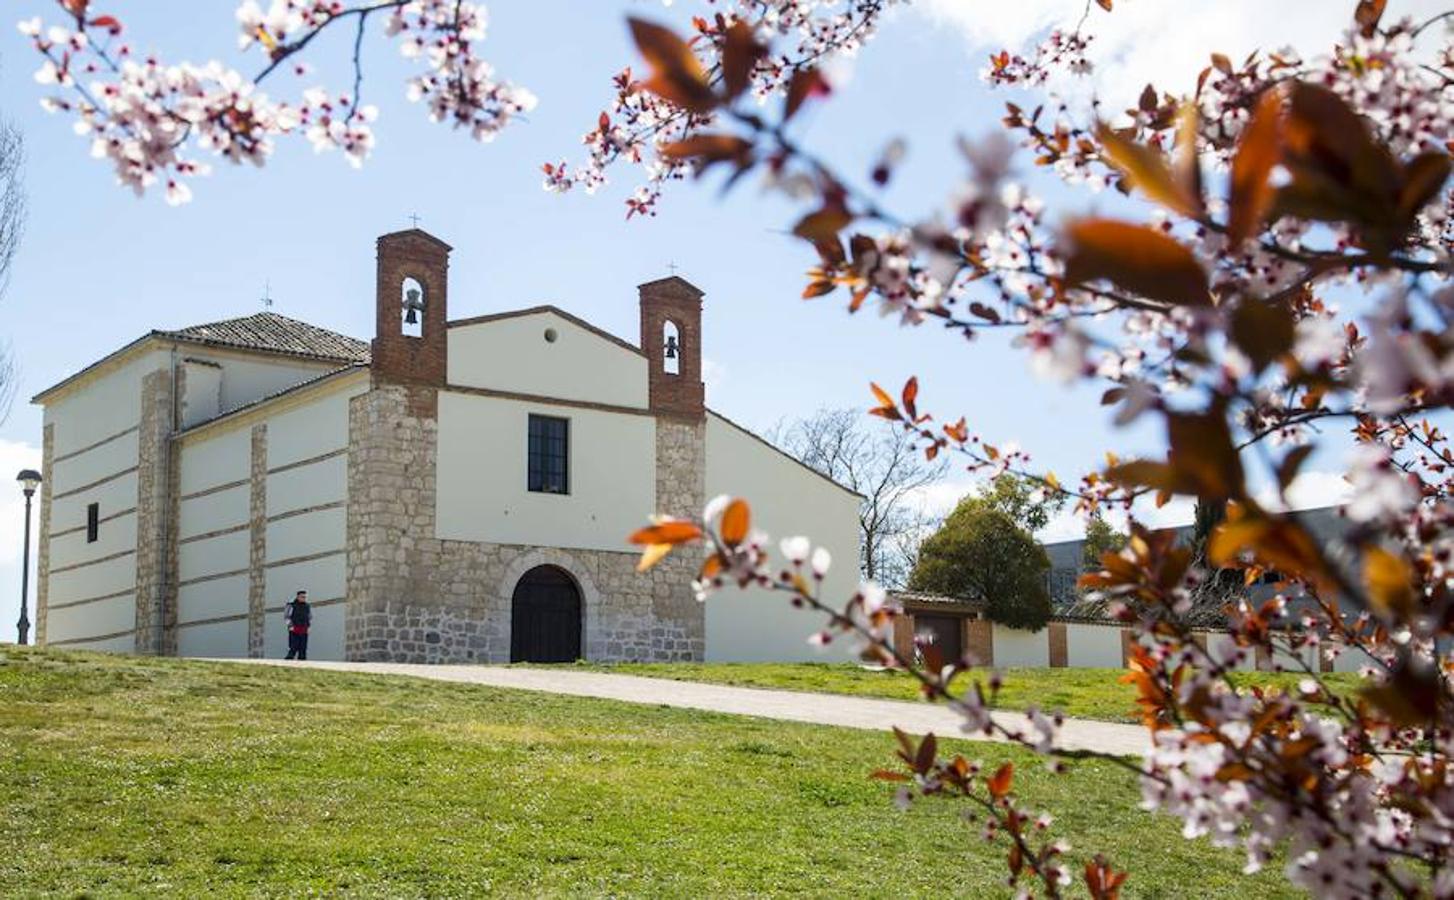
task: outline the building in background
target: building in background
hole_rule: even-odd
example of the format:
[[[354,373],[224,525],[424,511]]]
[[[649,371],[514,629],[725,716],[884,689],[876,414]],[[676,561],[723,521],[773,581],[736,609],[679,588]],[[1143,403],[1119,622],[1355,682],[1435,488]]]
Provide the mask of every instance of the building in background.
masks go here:
[[[989,621],[981,600],[906,591],[892,595],[904,612],[895,623],[895,644],[901,654],[914,654],[916,641],[932,641],[947,660],[968,652],[980,665],[1000,667],[1061,667],[1120,668],[1128,663],[1136,637],[1134,630],[1106,617],[1102,603],[1085,597],[1076,587],[1076,581],[1088,568],[1084,560],[1084,539],[1074,539],[1043,545],[1052,563],[1048,578],[1053,610],[1048,626],[1036,632],[1013,628]],[[1311,648],[1299,648],[1295,651],[1261,656],[1248,655],[1237,667],[1245,669],[1275,668],[1355,671],[1370,662],[1361,651],[1345,652],[1333,659],[1322,658]],[[1203,645],[1222,655],[1233,651],[1236,642],[1226,633],[1223,599],[1208,601],[1191,621]],[[1298,511],[1313,535],[1337,554],[1341,534],[1350,526],[1336,506]],[[1273,571],[1245,590],[1237,583],[1228,588],[1259,602],[1277,594],[1280,577]],[[1171,528],[1184,543],[1194,540],[1195,527],[1191,524]],[[1294,591],[1287,593],[1293,622],[1299,602],[1310,602]]]
[[[153,331],[34,397],[44,409],[37,636],[45,645],[188,656],[282,656],[286,645],[281,607],[299,588],[309,590],[315,611],[310,651],[314,658],[411,661],[798,659],[818,656],[804,639],[821,623],[774,595],[733,593],[705,606],[693,597],[693,554],[680,553],[642,574],[626,538],[654,512],[695,517],[709,496],[729,492],[752,497],[756,523],[775,534],[810,534],[839,560],[824,588],[832,595],[849,596],[857,584],[857,495],[809,469],[707,407],[701,373],[701,290],[675,275],[639,286],[640,343],[629,343],[551,305],[449,320],[448,244],[414,228],[378,238],[375,337],[371,344],[269,312],[175,331]]]

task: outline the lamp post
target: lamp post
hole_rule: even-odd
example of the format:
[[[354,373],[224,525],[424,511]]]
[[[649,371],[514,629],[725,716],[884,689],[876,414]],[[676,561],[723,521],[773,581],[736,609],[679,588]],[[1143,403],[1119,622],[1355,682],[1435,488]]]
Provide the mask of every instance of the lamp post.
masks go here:
[[[40,473],[31,469],[24,469],[17,476],[17,482],[21,485],[25,499],[24,547],[22,561],[22,587],[20,603],[20,614],[17,624],[18,642],[21,646],[27,644],[30,624],[27,613],[31,507],[32,498],[42,479]]]

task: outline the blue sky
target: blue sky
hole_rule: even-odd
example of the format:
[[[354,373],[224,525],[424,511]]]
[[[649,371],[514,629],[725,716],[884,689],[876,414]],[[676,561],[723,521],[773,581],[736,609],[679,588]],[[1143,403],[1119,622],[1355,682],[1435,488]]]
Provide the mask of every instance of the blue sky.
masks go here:
[[[409,66],[377,29],[365,46],[364,100],[380,107],[379,144],[365,167],[356,171],[338,154],[315,155],[302,139],[287,140],[262,170],[217,164],[212,176],[194,182],[195,201],[179,209],[122,191],[66,120],[40,111],[33,50],[11,24],[0,29],[0,111],[23,130],[28,150],[29,227],[3,303],[4,329],[20,368],[18,398],[0,429],[0,466],[38,460],[40,417],[29,396],[153,328],[169,328],[257,312],[267,282],[279,312],[367,339],[372,332],[373,239],[420,216],[422,226],[454,245],[449,311],[453,318],[552,302],[634,341],[637,328],[635,284],[667,274],[670,263],[706,292],[704,338],[711,406],[759,430],[822,406],[868,406],[867,382],[897,385],[917,373],[925,403],[944,415],[963,415],[989,440],[1016,441],[1063,477],[1080,473],[1110,447],[1126,454],[1149,445],[1153,434],[1112,430],[1091,389],[1068,390],[1035,380],[1004,336],[987,335],[974,343],[931,329],[905,330],[872,314],[848,316],[837,299],[798,300],[811,253],[787,234],[794,210],[745,183],[725,200],[706,187],[683,185],[669,192],[659,219],[624,221],[624,202],[636,172],[620,168],[602,194],[557,196],[541,190],[540,163],[580,157],[579,138],[610,99],[609,78],[634,58],[623,21],[628,13],[678,20],[698,5],[568,0],[493,0],[484,53],[501,75],[530,88],[541,100],[534,112],[487,145],[434,124],[402,95]],[[977,77],[990,44],[1017,44],[1078,14],[1084,0],[1025,0],[1010,7],[973,0],[926,0],[917,8],[895,14],[857,61],[832,102],[801,117],[799,136],[850,172],[864,172],[889,136],[904,135],[912,148],[887,202],[912,216],[938,206],[964,173],[952,140],[996,129],[1007,94],[990,92]],[[1215,17],[1190,0],[1131,0],[1123,17],[1104,20],[1103,73],[1095,89],[1122,107],[1144,79],[1143,57],[1189,78],[1209,51],[1296,40],[1318,50],[1341,25],[1344,4],[1291,0],[1285,36],[1254,14],[1258,4],[1229,0]],[[115,1],[92,6],[123,19],[134,44],[176,60],[221,58],[248,73],[258,66],[235,53],[234,0]],[[319,82],[343,91],[350,78],[345,34],[316,42],[309,76],[268,81],[268,94],[287,97]],[[11,597],[18,593],[19,506],[0,502],[0,640],[14,634]],[[1056,216],[1106,205],[1109,199],[1051,191]],[[10,5],[15,18],[53,14],[49,0]],[[1428,5],[1394,2],[1394,12]],[[943,497],[967,486],[959,478]]]

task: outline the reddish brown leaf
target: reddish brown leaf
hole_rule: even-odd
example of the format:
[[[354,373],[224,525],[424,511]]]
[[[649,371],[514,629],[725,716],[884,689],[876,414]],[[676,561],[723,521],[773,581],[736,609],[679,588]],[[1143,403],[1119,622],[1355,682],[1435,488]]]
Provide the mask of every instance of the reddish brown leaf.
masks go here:
[[[734,99],[744,91],[750,82],[750,77],[759,60],[766,54],[767,48],[758,43],[754,36],[752,27],[745,22],[739,20],[729,27],[724,35],[721,55],[723,83],[727,100]]]
[[[720,574],[723,568],[722,558],[718,555],[713,554],[705,560],[699,571],[698,579],[702,581],[706,581]]]
[[[1386,7],[1387,0],[1360,0],[1355,11],[1355,21],[1363,38],[1372,37],[1375,32]]]
[[[699,539],[702,535],[700,528],[694,523],[683,520],[667,520],[638,530],[629,537],[629,542],[635,544],[677,544]]]
[[[1235,249],[1256,232],[1271,209],[1276,192],[1271,182],[1271,173],[1281,158],[1283,94],[1275,88],[1264,91],[1241,138],[1231,166],[1228,229],[1229,245]]]
[[[1296,478],[1300,469],[1315,448],[1314,444],[1305,444],[1293,448],[1277,465],[1276,469],[1277,479],[1281,490],[1286,491]]]
[[[122,26],[119,20],[113,16],[109,15],[103,15],[90,20],[88,25],[92,27],[105,28],[112,36],[120,34],[122,30]]]
[[[805,101],[811,97],[827,95],[830,91],[828,83],[816,68],[800,68],[794,74],[789,83],[785,104],[784,119],[788,119],[795,115]]]
[[[914,769],[921,774],[930,771],[937,757],[937,739],[933,733],[925,735],[918,748],[914,761]]]
[[[747,537],[750,525],[750,508],[747,502],[740,498],[734,498],[729,504],[722,516],[720,534],[724,543],[734,548],[741,544]]]
[[[1176,181],[1193,201],[1197,210],[1204,211],[1203,186],[1200,160],[1198,155],[1199,125],[1200,112],[1195,102],[1187,101],[1180,105],[1177,114],[1176,149],[1173,170]]]
[[[809,283],[802,293],[802,299],[810,299],[831,293],[836,288],[836,284],[830,280],[818,280]]]
[[[1284,130],[1283,164],[1292,178],[1278,193],[1275,212],[1321,221],[1344,221],[1358,225],[1365,240],[1384,245],[1397,238],[1403,229],[1398,204],[1403,177],[1400,168],[1385,146],[1375,139],[1366,121],[1334,92],[1317,85],[1302,83],[1293,85]]]
[[[693,159],[698,158],[711,161],[741,159],[751,151],[753,144],[744,138],[723,134],[699,134],[662,146],[661,151],[662,155],[674,159]]]
[[[918,386],[917,377],[911,377],[905,384],[902,390],[902,403],[904,410],[910,419],[917,419],[916,401],[918,390]]]
[[[992,775],[986,781],[986,786],[992,797],[997,800],[1002,798],[1008,794],[1012,785],[1014,767],[1012,762],[1006,762]]]
[[[978,301],[972,301],[969,308],[972,314],[989,322],[996,323],[1001,322],[1001,316],[996,310]]]
[[[1069,254],[1066,260],[1065,281],[1072,286],[1106,279],[1128,292],[1173,305],[1207,306],[1211,303],[1207,274],[1192,252],[1176,240],[1157,229],[1109,219],[1082,219],[1070,225],[1067,231]]]
[[[644,83],[646,88],[671,103],[693,112],[707,112],[714,108],[718,101],[709,86],[704,72],[689,45],[668,28],[637,18],[629,18],[629,23],[634,40],[643,56],[653,69],[654,75]]]
[[[705,77],[699,62],[688,44],[669,28],[631,16],[628,22],[634,41],[645,60],[657,71],[679,71],[694,75],[705,84]]]
[[[1084,869],[1084,878],[1092,900],[1118,900],[1121,886],[1127,878],[1127,872],[1116,872],[1101,854],[1097,854],[1092,860],[1087,862]]]
[[[709,112],[717,106],[717,99],[704,82],[698,82],[678,71],[659,71],[643,83],[646,89],[672,104],[690,112],[699,113]]]
[[[1153,113],[1157,110],[1159,103],[1158,95],[1153,85],[1148,83],[1143,89],[1138,99],[1138,109],[1144,113]]]
[[[1443,693],[1440,679],[1435,671],[1426,667],[1415,668],[1407,664],[1398,667],[1391,678],[1384,683],[1363,688],[1359,693],[1397,724],[1403,726],[1425,725],[1438,715],[1440,699]]]
[[[1450,160],[1447,154],[1436,150],[1418,155],[1404,167],[1404,182],[1399,195],[1399,208],[1404,218],[1410,220],[1440,191],[1450,174]]]
[[[1167,464],[1150,460],[1134,460],[1108,467],[1105,472],[1105,476],[1115,483],[1135,487],[1144,487],[1170,494],[1175,493],[1191,493],[1191,484]]]
[[[1293,347],[1295,325],[1291,312],[1283,304],[1268,304],[1251,297],[1245,297],[1233,314],[1230,328],[1233,341],[1253,363],[1259,371],[1281,357]]]
[[[836,240],[839,232],[853,221],[853,217],[844,209],[832,207],[826,207],[806,215],[794,226],[793,234],[816,243],[821,241]]]
[[[1179,183],[1165,155],[1157,149],[1143,145],[1102,124],[1097,131],[1097,137],[1109,162],[1122,173],[1130,187],[1140,191],[1150,199],[1180,214],[1191,217],[1199,215],[1201,211],[1200,198],[1192,194],[1188,185]]]
[[[1416,601],[1413,586],[1414,573],[1411,566],[1400,556],[1380,547],[1375,546],[1365,550],[1363,562],[1363,579],[1373,611],[1380,615],[1398,622],[1406,622],[1416,610]]]
[[[1220,410],[1215,409],[1206,413],[1192,414],[1168,414],[1167,420],[1170,449],[1168,461],[1181,477],[1188,479],[1196,486],[1194,491],[1199,497],[1216,499],[1240,497],[1244,490],[1244,472],[1226,418]]]
[[[876,415],[891,420],[897,420],[901,418],[894,400],[890,395],[875,383],[871,383],[870,388],[880,406],[870,410],[870,414]]]

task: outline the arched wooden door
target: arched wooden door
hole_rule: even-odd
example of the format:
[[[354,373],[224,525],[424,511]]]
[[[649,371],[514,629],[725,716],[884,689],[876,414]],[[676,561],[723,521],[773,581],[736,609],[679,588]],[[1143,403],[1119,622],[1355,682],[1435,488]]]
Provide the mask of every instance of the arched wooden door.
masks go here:
[[[518,582],[512,595],[511,662],[573,662],[581,657],[582,613],[581,595],[575,581],[562,569],[546,565],[531,569]]]

